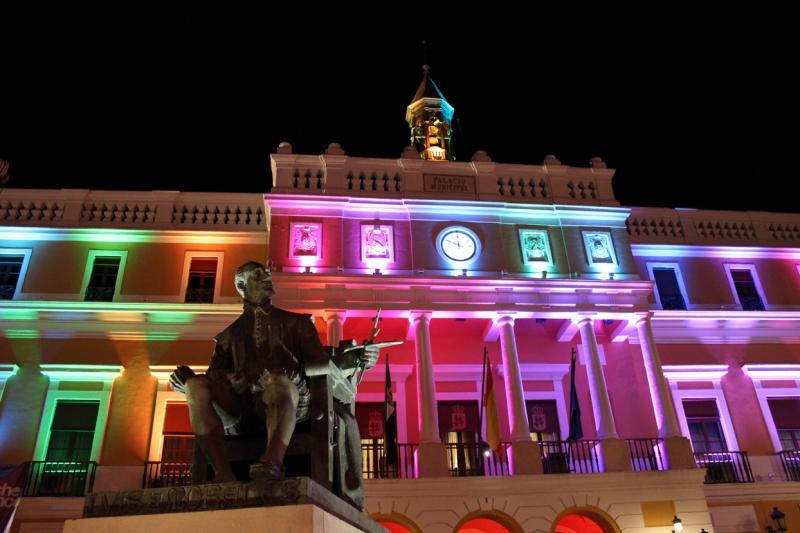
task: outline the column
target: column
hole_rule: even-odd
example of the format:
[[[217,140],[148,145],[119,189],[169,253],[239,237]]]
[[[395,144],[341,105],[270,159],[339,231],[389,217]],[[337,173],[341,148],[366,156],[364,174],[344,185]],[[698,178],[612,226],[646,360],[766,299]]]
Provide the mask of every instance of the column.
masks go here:
[[[619,439],[616,428],[594,330],[594,318],[585,316],[575,320],[580,332],[583,351],[587,370],[590,394],[594,413],[597,437],[601,441],[601,457],[605,471],[627,471],[631,470],[630,456],[627,443]]]
[[[158,387],[158,380],[150,373],[149,360],[159,361],[168,351],[173,344],[168,342],[126,341],[120,343],[118,356],[124,363],[124,367],[120,375],[114,379],[111,391],[109,406],[105,427],[98,427],[98,431],[105,431],[101,456],[101,464],[97,468],[94,486],[94,491],[130,490],[141,486],[142,464],[148,460],[155,403]]]
[[[17,372],[8,378],[0,405],[0,463],[5,464],[17,464],[34,459],[34,454],[37,437],[42,430],[39,426],[49,385],[49,378],[41,372],[38,364],[21,364]]]
[[[435,391],[435,384],[432,363],[432,353],[430,339],[430,328],[431,312],[413,312],[410,316],[415,337],[417,390],[420,444],[417,455],[417,470],[419,477],[442,477],[447,476],[447,460],[445,447],[440,441],[439,433],[438,414]]]
[[[327,342],[328,346],[338,347],[343,337],[343,326],[346,319],[346,311],[342,310],[325,310],[323,316],[327,326]]]
[[[512,474],[542,474],[541,454],[539,446],[531,440],[518,355],[514,330],[514,317],[508,314],[499,316],[496,322],[499,333],[503,363],[507,410],[510,422],[512,447],[510,461],[510,469]]]
[[[678,422],[671,392],[664,376],[660,358],[653,333],[649,314],[642,316],[638,316],[634,321],[640,344],[656,421],[660,437],[664,439],[664,452],[662,456],[666,457],[670,469],[696,468],[689,440],[682,436]]]

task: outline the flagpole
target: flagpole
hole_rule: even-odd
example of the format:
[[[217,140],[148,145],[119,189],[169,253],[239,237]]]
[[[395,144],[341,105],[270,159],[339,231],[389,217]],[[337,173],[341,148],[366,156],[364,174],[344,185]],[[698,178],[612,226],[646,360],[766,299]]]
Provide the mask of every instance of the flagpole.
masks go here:
[[[484,400],[486,377],[486,371],[488,356],[487,349],[485,345],[484,347],[482,374],[481,391],[479,409],[479,434],[480,440],[485,440],[482,438],[483,428],[483,414],[485,405],[484,404]]]

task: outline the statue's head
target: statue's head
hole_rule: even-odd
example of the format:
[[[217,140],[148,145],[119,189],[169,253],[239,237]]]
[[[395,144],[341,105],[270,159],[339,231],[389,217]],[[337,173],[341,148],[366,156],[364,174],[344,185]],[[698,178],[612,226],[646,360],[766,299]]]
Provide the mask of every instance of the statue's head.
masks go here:
[[[234,280],[236,288],[242,298],[256,305],[261,305],[271,299],[274,294],[271,275],[271,261],[267,266],[255,261],[248,261],[237,268]]]

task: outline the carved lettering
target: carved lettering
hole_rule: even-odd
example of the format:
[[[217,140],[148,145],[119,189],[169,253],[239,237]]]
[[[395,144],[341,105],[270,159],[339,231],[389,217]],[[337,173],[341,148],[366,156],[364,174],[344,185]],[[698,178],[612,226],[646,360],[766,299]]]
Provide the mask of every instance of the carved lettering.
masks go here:
[[[475,194],[475,178],[472,176],[454,176],[432,175],[425,174],[423,176],[424,192],[450,193],[467,194]]]

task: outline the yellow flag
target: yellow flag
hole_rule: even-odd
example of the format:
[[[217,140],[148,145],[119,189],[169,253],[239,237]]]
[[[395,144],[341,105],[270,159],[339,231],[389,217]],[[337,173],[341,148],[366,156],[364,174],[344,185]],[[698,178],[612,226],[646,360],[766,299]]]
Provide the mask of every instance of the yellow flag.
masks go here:
[[[489,445],[496,453],[500,453],[500,440],[499,419],[495,396],[494,392],[491,365],[487,363],[485,374],[486,378],[484,402],[486,421],[486,441]]]

